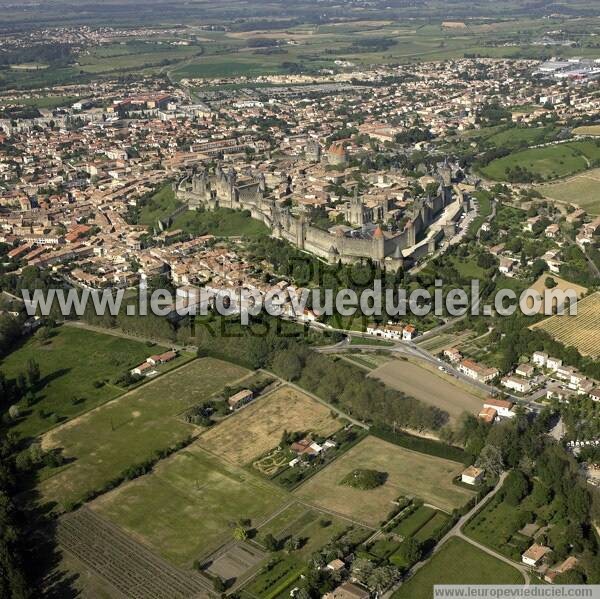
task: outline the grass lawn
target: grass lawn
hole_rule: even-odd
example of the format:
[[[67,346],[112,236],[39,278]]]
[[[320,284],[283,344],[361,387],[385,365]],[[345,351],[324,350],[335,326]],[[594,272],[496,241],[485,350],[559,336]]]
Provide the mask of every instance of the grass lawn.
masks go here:
[[[139,223],[145,225],[153,225],[159,220],[165,219],[171,214],[180,206],[180,202],[176,198],[170,183],[169,183],[156,192],[152,197],[140,210]]]
[[[538,191],[548,198],[560,202],[574,204],[583,209],[590,214],[595,215],[600,214],[600,197],[598,193],[598,189],[600,185],[600,169],[592,169],[565,181],[537,187]]]
[[[199,442],[205,448],[238,465],[246,465],[279,444],[284,430],[293,431],[311,432],[326,436],[341,428],[341,423],[331,416],[330,409],[307,395],[289,387],[284,386],[267,395],[256,400],[202,435]]]
[[[296,490],[295,494],[305,500],[363,522],[370,525],[376,525],[387,516],[392,506],[392,502],[402,495],[418,497],[444,510],[449,511],[464,504],[471,497],[472,493],[453,484],[452,480],[463,469],[461,464],[408,450],[379,439],[369,436],[315,475]],[[340,485],[340,481],[350,472],[359,469],[371,469],[387,473],[388,477],[384,484],[372,490],[363,490]]]
[[[43,433],[58,423],[74,417],[122,394],[126,390],[111,383],[115,378],[145,360],[148,356],[167,349],[158,346],[148,347],[145,343],[65,326],[54,331],[50,340],[43,342],[34,336],[0,362],[0,368],[8,378],[14,378],[26,371],[28,360],[35,360],[39,365],[42,378],[36,404],[28,408],[23,400],[20,406],[22,418],[13,426],[13,431],[25,437],[30,437]],[[98,380],[104,384],[95,385]]]
[[[223,462],[194,444],[160,463],[151,474],[137,479],[96,500],[91,507],[120,526],[167,559],[180,566],[188,565],[232,538],[231,523],[241,518],[249,518],[254,525],[281,506],[286,499],[286,494],[271,484],[241,469]]]
[[[234,365],[209,358],[203,358],[186,365],[47,433],[42,440],[44,448],[63,448],[64,455],[73,460],[58,471],[47,471],[42,474],[46,477],[40,484],[40,491],[44,499],[56,501],[63,505],[80,500],[89,492],[104,485],[130,467],[152,456],[155,451],[166,448],[197,432],[197,428],[178,419],[177,415],[192,406],[208,398],[225,386],[247,375],[249,371]]]
[[[474,547],[467,542],[460,539],[454,538],[447,542],[442,548],[415,576],[405,583],[392,595],[393,599],[432,599],[434,585],[439,584],[523,584],[524,580],[519,571]]]
[[[421,506],[414,512],[399,522],[397,526],[394,527],[393,532],[404,537],[411,537],[427,524],[438,512],[432,508],[424,505]]]
[[[255,237],[269,234],[268,229],[261,221],[254,219],[246,211],[236,211],[224,208],[211,211],[186,211],[176,217],[171,226],[172,230],[180,229],[196,236],[211,234],[220,237],[242,236]]]
[[[593,141],[581,141],[523,150],[495,160],[480,170],[488,178],[498,180],[507,180],[507,169],[513,169],[517,166],[524,168],[541,178],[552,179],[565,177],[586,170],[590,165],[590,161],[600,159],[600,149]]]

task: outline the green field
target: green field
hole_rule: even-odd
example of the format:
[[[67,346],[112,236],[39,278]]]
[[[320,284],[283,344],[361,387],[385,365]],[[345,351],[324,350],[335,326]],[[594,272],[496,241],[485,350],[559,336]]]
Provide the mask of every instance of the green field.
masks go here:
[[[186,211],[175,218],[171,226],[172,230],[182,230],[193,235],[197,236],[210,234],[221,237],[240,236],[255,237],[268,234],[268,229],[262,222],[252,218],[247,211],[236,211],[224,208],[211,211]]]
[[[116,377],[137,365],[151,355],[167,349],[157,346],[149,347],[144,343],[66,326],[53,331],[52,337],[46,343],[34,336],[0,362],[0,367],[8,378],[14,378],[25,371],[29,360],[35,360],[40,367],[41,381],[36,394],[37,402],[29,407],[23,399],[19,404],[21,416],[13,428],[15,432],[25,437],[41,434],[61,422],[74,417],[122,394],[126,390],[111,383]]]
[[[448,511],[463,505],[472,497],[472,493],[453,484],[453,479],[463,469],[461,464],[408,450],[374,437],[369,436],[315,475],[297,489],[296,494],[303,499],[313,502],[317,505],[359,520],[371,525],[376,525],[389,513],[391,502],[402,496],[418,497],[431,504]],[[370,469],[387,473],[388,477],[385,483],[377,488],[365,491],[346,486],[341,486],[340,482],[348,473],[358,469]]]
[[[64,455],[71,461],[59,471],[47,471],[42,474],[46,477],[40,484],[40,491],[46,500],[59,502],[62,506],[81,500],[88,493],[105,485],[128,468],[151,457],[154,452],[167,448],[197,432],[197,428],[180,420],[177,416],[190,407],[203,401],[224,387],[247,375],[249,371],[234,365],[209,358],[203,358],[186,365],[47,433],[43,438],[43,448],[63,448]]]
[[[482,175],[495,180],[507,180],[507,171],[518,166],[527,170],[540,179],[553,179],[566,177],[584,171],[600,159],[600,147],[591,141],[580,141],[518,151],[504,157],[494,160],[486,166],[481,169]]]
[[[434,585],[439,584],[524,584],[523,578],[518,570],[481,551],[467,542],[460,539],[455,538],[448,541],[442,548],[415,576],[405,583],[392,595],[393,599],[432,599]]]
[[[570,179],[549,185],[539,186],[536,190],[548,198],[564,203],[575,204],[590,214],[595,215],[600,215],[600,197],[598,190],[600,183],[600,169],[593,169],[580,174]]]
[[[107,517],[176,565],[188,565],[232,538],[230,523],[242,518],[251,520],[254,526],[284,503],[287,495],[270,483],[232,465],[226,463],[194,444],[159,464],[152,474],[138,479],[93,502],[90,507]]]

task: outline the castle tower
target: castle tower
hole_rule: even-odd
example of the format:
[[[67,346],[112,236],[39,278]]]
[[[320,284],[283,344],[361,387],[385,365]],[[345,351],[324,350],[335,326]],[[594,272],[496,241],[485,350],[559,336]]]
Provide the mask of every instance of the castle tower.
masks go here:
[[[385,257],[385,239],[384,234],[380,226],[377,226],[374,232],[372,242],[373,246],[371,256],[374,261],[382,262]]]

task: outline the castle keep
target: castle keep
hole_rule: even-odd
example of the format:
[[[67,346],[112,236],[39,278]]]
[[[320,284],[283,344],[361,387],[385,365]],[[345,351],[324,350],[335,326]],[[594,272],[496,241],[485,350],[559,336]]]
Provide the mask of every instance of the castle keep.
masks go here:
[[[385,221],[389,210],[386,200],[367,208],[357,190],[344,209],[345,219],[357,229],[332,226],[330,230],[324,230],[313,225],[305,214],[293,214],[290,209],[267,193],[264,175],[240,177],[232,167],[225,171],[219,164],[212,173],[204,169],[182,180],[177,187],[177,197],[192,209],[204,208],[211,210],[221,207],[239,210],[248,210],[252,217],[263,222],[271,231],[274,237],[283,239],[331,263],[352,263],[365,258],[394,271],[421,256],[433,252],[443,237],[453,235],[456,229],[456,221],[468,202],[458,190],[454,190],[449,179],[445,180],[441,178],[437,196],[416,200],[407,212],[407,221],[402,231],[393,232],[384,230],[374,223]],[[436,224],[436,219],[444,212],[450,216]]]

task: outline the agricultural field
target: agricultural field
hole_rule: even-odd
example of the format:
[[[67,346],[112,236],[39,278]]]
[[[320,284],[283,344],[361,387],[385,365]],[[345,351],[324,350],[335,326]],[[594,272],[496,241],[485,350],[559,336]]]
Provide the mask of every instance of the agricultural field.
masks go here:
[[[33,360],[39,364],[41,379],[35,394],[37,400],[29,407],[24,399],[19,405],[20,417],[13,427],[13,431],[24,437],[32,437],[43,433],[61,423],[123,394],[126,389],[114,383],[115,379],[143,361],[150,355],[167,350],[158,346],[148,347],[145,343],[67,326],[52,330],[50,338],[45,340],[36,335],[28,339],[24,344],[0,361],[0,368],[9,379],[25,373],[29,361]]]
[[[206,449],[237,465],[248,465],[254,460],[279,444],[284,430],[291,432],[299,431],[310,432],[325,436],[333,433],[343,426],[338,420],[332,417],[330,409],[307,395],[288,386],[284,386],[240,409],[236,414],[202,434],[199,440],[200,445]]]
[[[591,164],[600,159],[600,147],[591,141],[578,141],[522,150],[495,160],[481,169],[482,174],[489,179],[504,181],[507,177],[507,171],[518,166],[529,171],[541,179],[555,179],[570,176],[590,168]]]
[[[575,204],[590,214],[595,215],[600,215],[600,196],[598,192],[600,184],[600,169],[592,169],[567,180],[548,185],[539,186],[535,189],[546,197],[561,203]]]
[[[439,584],[523,584],[523,578],[518,570],[485,553],[462,539],[454,538],[447,542],[437,554],[420,570],[414,576],[406,582],[392,595],[393,599],[431,599],[434,585]]]
[[[62,507],[84,499],[87,494],[104,486],[127,469],[150,458],[156,451],[163,450],[198,433],[200,429],[181,420],[177,416],[187,409],[209,398],[228,384],[250,374],[247,370],[234,365],[209,358],[202,358],[192,362],[102,406],[68,422],[44,435],[41,445],[47,450],[61,448],[67,464],[58,470],[43,470],[39,490],[45,500],[58,502]]]
[[[600,357],[600,345],[597,341],[600,337],[600,293],[596,292],[577,303],[577,315],[571,316],[567,314],[560,316],[554,316],[535,324],[531,328],[545,331],[561,344],[574,347],[583,355],[595,358]]]
[[[249,519],[254,527],[289,500],[285,493],[270,483],[222,460],[204,450],[197,442],[187,448],[159,463],[151,474],[137,479],[99,498],[90,505],[91,509],[110,520],[174,564],[180,566],[190,566],[194,560],[200,559],[233,537],[230,524],[241,519]]]
[[[588,126],[584,126],[573,129],[573,134],[577,135],[600,136],[600,125],[590,125]]]
[[[416,340],[417,345],[430,352],[435,354],[442,353],[444,349],[450,348],[474,338],[476,334],[472,331],[469,330],[456,333],[450,333],[444,332],[422,341]]]
[[[465,504],[473,494],[469,491],[453,484],[453,479],[462,471],[462,464],[411,451],[373,437],[368,437],[315,475],[294,492],[297,496],[314,504],[373,526],[377,525],[389,512],[393,502],[401,495],[419,497],[444,511],[450,511]],[[382,486],[366,491],[346,486],[341,487],[340,482],[348,473],[357,469],[368,469],[387,473],[387,480]]]
[[[369,370],[374,370],[394,359],[389,355],[372,352],[360,351],[362,352],[355,352],[345,353],[343,356],[344,359],[350,362],[358,365]]]
[[[379,379],[386,385],[426,403],[437,407],[448,412],[452,421],[456,422],[465,411],[476,415],[482,407],[482,399],[470,392],[452,376],[425,368],[413,362],[395,359],[391,361],[372,372],[370,376]]]
[[[545,302],[546,292],[559,291],[564,292],[568,290],[574,292],[579,300],[588,292],[587,288],[570,282],[557,276],[545,273],[539,277],[539,279],[529,288],[538,292],[542,297],[543,302]],[[546,287],[545,282],[548,277],[555,281],[556,286],[550,290]],[[539,313],[544,313],[544,305],[541,305]],[[531,307],[533,304],[533,299],[527,303]],[[554,301],[552,306],[556,306],[556,301]]]

